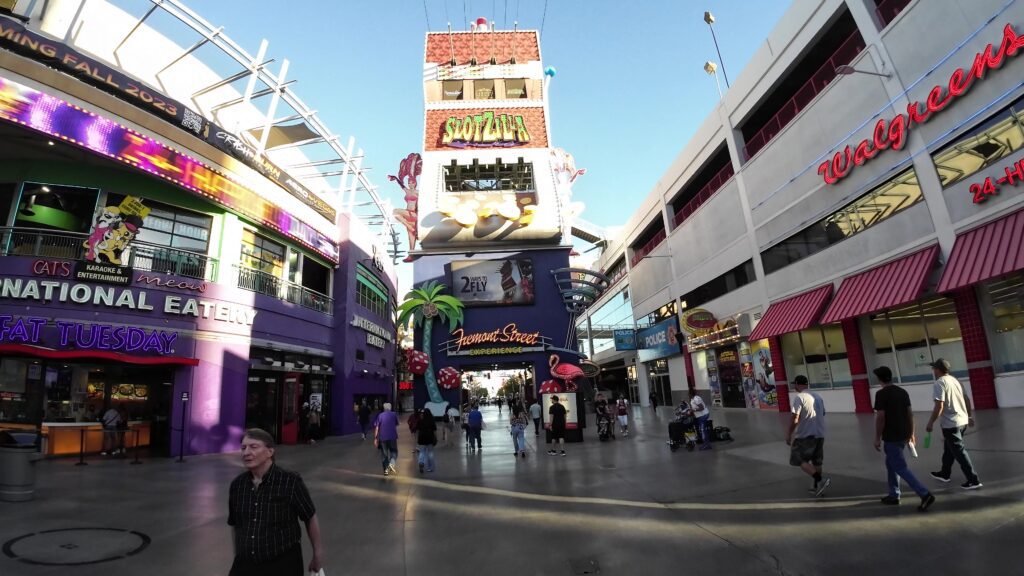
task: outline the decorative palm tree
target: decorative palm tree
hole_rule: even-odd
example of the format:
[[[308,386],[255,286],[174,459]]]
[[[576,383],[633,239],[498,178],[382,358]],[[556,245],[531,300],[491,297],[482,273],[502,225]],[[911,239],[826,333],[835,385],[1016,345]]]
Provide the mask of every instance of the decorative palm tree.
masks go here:
[[[431,403],[446,404],[440,393],[433,367],[431,345],[433,319],[439,317],[442,322],[448,321],[449,330],[453,330],[464,321],[463,303],[450,295],[441,294],[445,286],[437,281],[430,281],[419,288],[409,291],[399,309],[399,325],[404,325],[411,316],[416,324],[423,327],[422,348],[428,358],[428,368],[425,374],[425,380]]]

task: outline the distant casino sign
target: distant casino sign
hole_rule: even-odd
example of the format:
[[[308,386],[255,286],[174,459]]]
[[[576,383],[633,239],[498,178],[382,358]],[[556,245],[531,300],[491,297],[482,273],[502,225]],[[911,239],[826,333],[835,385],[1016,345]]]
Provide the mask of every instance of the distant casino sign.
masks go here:
[[[523,115],[498,114],[493,111],[485,111],[480,114],[468,115],[463,118],[453,116],[448,118],[444,124],[444,134],[441,141],[443,145],[458,148],[464,147],[517,146],[529,143],[531,139]]]
[[[685,332],[692,335],[697,335],[705,333],[709,331],[715,327],[718,321],[714,314],[704,309],[697,308],[684,313],[682,320],[682,327]]]

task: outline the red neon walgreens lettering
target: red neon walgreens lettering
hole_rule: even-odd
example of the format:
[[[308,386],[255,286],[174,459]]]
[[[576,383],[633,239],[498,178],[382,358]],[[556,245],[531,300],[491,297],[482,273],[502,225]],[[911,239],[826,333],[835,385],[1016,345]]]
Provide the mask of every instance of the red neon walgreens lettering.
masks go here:
[[[906,107],[906,114],[898,114],[890,120],[879,119],[875,125],[871,138],[862,140],[855,146],[851,156],[850,145],[819,165],[818,170],[826,184],[834,184],[848,175],[854,167],[862,165],[888,147],[900,151],[906,144],[910,128],[927,121],[934,113],[941,112],[959,97],[967,93],[976,79],[983,80],[988,70],[999,69],[1009,57],[1016,56],[1024,46],[1024,37],[1016,34],[1011,24],[1005,24],[999,45],[989,44],[975,55],[969,70],[958,68],[954,70],[945,86],[935,85],[923,100],[913,101]]]

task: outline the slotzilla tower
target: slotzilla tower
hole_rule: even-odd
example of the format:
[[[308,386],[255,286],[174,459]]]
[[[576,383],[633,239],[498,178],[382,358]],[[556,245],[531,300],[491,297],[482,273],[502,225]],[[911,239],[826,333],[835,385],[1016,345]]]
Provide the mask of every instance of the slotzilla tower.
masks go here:
[[[603,288],[600,279],[581,287],[569,271],[571,225],[567,216],[572,183],[577,173],[572,157],[552,145],[546,84],[555,71],[542,65],[538,31],[496,31],[480,18],[468,32],[427,33],[423,75],[425,103],[422,163],[411,156],[399,177],[408,198],[418,196],[416,227],[419,245],[410,251],[417,287],[435,280],[463,305],[462,326],[453,330],[447,323],[435,322],[429,343],[422,342],[422,328],[417,329],[416,347],[432,356],[424,387],[417,385],[417,406],[436,400],[438,390],[431,389],[429,372],[452,366],[463,373],[474,370],[511,369],[525,374],[524,396],[534,396],[559,364],[578,365],[580,359],[572,329],[575,306]],[[440,390],[447,402],[457,402],[457,392]],[[411,174],[417,194],[409,194]]]

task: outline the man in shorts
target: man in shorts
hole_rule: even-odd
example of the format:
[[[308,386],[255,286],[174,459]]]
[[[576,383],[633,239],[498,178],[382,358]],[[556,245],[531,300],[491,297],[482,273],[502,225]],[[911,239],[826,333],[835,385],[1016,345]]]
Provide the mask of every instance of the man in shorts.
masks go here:
[[[553,442],[557,442],[560,446],[561,456],[565,457],[566,453],[564,447],[567,415],[567,410],[565,406],[561,405],[557,396],[552,396],[552,404],[549,408],[551,438]],[[556,455],[556,450],[550,449],[546,452],[550,455]]]
[[[793,416],[785,443],[791,446],[790,464],[799,467],[815,480],[811,491],[817,496],[822,496],[831,483],[831,479],[822,476],[823,448],[825,436],[825,407],[822,398],[817,394],[808,390],[808,380],[804,375],[798,375],[792,382],[798,393],[793,397],[791,411]]]

